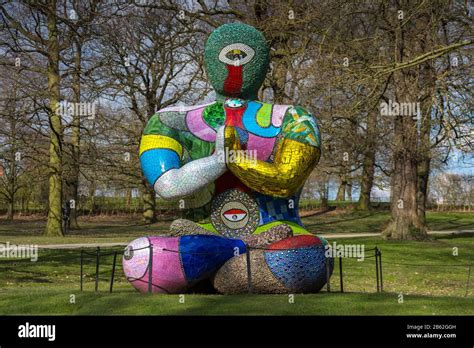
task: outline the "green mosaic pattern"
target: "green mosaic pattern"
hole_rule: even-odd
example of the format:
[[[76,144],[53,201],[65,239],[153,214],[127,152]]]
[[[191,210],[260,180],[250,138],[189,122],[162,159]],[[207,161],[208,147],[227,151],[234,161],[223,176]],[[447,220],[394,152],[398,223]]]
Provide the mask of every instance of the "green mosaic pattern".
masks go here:
[[[320,135],[319,130],[316,124],[316,121],[313,115],[303,108],[298,106],[293,106],[288,109],[285,115],[282,127],[284,137],[290,139],[306,144],[316,147],[320,147]]]
[[[259,226],[257,228],[253,233],[254,234],[259,234],[264,232],[272,228],[272,227],[284,224],[289,225],[293,232],[293,235],[311,235],[311,233],[309,232],[301,226],[291,221],[287,221],[283,220],[281,221],[276,221]],[[200,226],[215,234],[219,234],[211,223],[209,222],[210,223],[206,223],[200,224]],[[321,238],[322,240],[322,237],[318,237]]]
[[[162,122],[157,113],[150,118],[150,119],[143,133],[146,135],[150,134],[167,136],[172,138],[179,142],[183,147],[183,162],[186,163],[191,161],[197,159],[209,156],[214,152],[215,144],[204,141],[196,137],[188,131],[179,131],[166,125]]]
[[[157,135],[167,136],[172,138],[176,140],[178,139],[178,132],[176,129],[166,126],[160,119],[157,113],[150,118],[150,119],[147,125],[144,130],[143,134],[146,135],[152,134]]]
[[[207,106],[203,112],[203,118],[206,123],[207,124],[211,127],[215,129],[216,129],[220,126],[224,125],[225,119],[225,113],[224,108],[222,103],[218,102],[215,103],[208,106]]]
[[[214,152],[215,144],[201,140],[189,132],[181,132],[179,136],[178,140],[188,152],[190,156],[191,160],[193,160],[209,156]]]
[[[260,103],[262,104],[261,108],[257,111],[257,115],[256,119],[259,126],[264,127],[269,127],[271,123],[272,115],[272,104],[264,103]]]

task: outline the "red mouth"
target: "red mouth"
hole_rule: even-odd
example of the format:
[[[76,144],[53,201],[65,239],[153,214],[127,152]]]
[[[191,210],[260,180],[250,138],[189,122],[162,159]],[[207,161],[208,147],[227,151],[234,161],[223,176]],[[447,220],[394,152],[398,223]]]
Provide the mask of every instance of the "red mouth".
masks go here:
[[[230,65],[226,65],[228,72],[227,77],[224,83],[224,91],[227,96],[231,96],[236,97],[240,95],[243,81],[242,70],[243,67],[241,65],[237,66]]]

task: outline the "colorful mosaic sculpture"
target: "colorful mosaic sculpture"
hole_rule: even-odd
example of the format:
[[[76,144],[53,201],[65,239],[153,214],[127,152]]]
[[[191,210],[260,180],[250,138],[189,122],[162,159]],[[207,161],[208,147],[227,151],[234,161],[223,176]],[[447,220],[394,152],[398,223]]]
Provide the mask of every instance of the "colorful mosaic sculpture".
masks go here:
[[[326,241],[318,237],[306,235],[292,237],[273,243],[263,250],[250,250],[251,279],[252,291],[256,293],[305,293],[318,291],[326,284],[327,275],[325,251]],[[248,271],[246,254],[232,258],[223,265],[213,278],[213,286],[220,292],[226,294],[248,293]],[[330,273],[332,273],[333,265],[333,259],[328,259]]]
[[[193,106],[173,106],[158,111],[150,120],[144,131],[140,146],[140,159],[143,173],[160,198],[174,200],[183,199],[186,207],[186,201],[191,195],[204,197],[196,202],[211,205],[210,224],[200,224],[184,220],[173,223],[171,230],[174,236],[215,234],[230,238],[240,238],[256,245],[267,245],[266,241],[275,241],[276,237],[286,238],[290,234],[308,233],[304,228],[298,215],[298,202],[301,188],[320,158],[320,136],[315,117],[305,109],[300,106],[269,104],[257,100],[257,93],[263,82],[269,66],[269,52],[264,36],[253,27],[239,23],[222,25],[210,35],[206,44],[204,58],[208,77],[216,93],[216,102]],[[287,258],[277,258],[278,252],[265,252],[264,260],[275,273],[279,282],[284,282],[283,289],[295,289],[293,278],[284,278],[284,271],[290,263],[300,264],[309,258],[318,256],[310,265],[317,267],[314,262],[325,263],[315,251],[302,252],[299,246],[296,252],[289,252]],[[302,274],[309,278],[302,281],[301,289],[318,288],[320,280],[310,272]],[[249,239],[252,235],[271,230],[270,238]],[[279,273],[274,268],[281,264],[286,267]],[[183,288],[170,286],[171,291]]]
[[[152,286],[152,292],[167,293],[183,293],[198,282],[211,276],[229,259],[246,251],[245,243],[241,240],[225,238],[213,235],[190,235],[178,237],[142,237],[135,240],[128,245],[124,254],[123,263],[124,273],[131,284],[141,292],[147,292],[150,279]],[[151,251],[153,256],[152,262],[150,262],[150,255]]]

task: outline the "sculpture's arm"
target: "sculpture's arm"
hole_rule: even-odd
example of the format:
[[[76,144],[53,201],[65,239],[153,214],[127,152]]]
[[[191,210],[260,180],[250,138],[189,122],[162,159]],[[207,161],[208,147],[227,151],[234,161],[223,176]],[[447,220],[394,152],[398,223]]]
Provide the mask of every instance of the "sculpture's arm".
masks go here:
[[[218,160],[220,151],[223,151],[223,129],[221,129],[216,138],[216,151],[213,155],[195,160],[182,165],[183,147],[179,141],[175,130],[164,132],[152,132],[167,134],[143,134],[140,146],[140,160],[142,169],[145,176],[149,183],[153,186],[156,193],[163,199],[175,199],[190,195],[203,188],[214,181],[227,170],[226,166],[223,162]],[[149,123],[158,121],[152,118]]]
[[[297,191],[304,183],[320,158],[320,144],[319,131],[313,116],[300,107],[288,109],[282,128],[282,137],[277,145],[276,151],[273,163],[250,159],[246,156],[236,156],[236,160],[231,163],[227,163],[228,168],[245,184],[252,189],[263,194],[281,197],[287,197]],[[225,146],[236,151],[240,149],[239,138],[234,127],[226,127],[225,134]]]

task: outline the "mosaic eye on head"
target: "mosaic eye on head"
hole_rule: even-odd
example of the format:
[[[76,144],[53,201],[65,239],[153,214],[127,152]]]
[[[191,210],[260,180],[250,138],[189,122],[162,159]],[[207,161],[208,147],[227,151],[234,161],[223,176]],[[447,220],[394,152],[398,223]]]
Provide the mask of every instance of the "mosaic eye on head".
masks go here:
[[[263,34],[256,29],[248,25],[241,23],[224,24],[214,31],[209,37],[206,43],[205,50],[205,66],[208,77],[214,89],[217,93],[219,97],[233,97],[247,99],[257,99],[257,93],[263,82],[269,66],[269,50]]]
[[[245,44],[241,43],[235,43],[224,47],[221,51],[219,55],[219,60],[225,64],[237,66],[242,66],[248,63],[253,59],[255,55],[255,51],[249,46]]]

